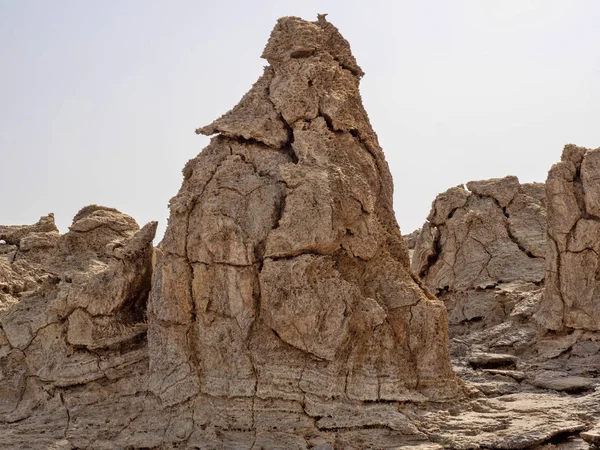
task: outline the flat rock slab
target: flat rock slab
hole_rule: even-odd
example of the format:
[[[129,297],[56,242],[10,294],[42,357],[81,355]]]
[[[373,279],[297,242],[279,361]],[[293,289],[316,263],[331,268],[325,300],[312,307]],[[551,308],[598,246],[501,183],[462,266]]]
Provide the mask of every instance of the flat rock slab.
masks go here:
[[[585,397],[577,398],[548,393],[519,393],[490,399],[481,399],[471,402],[468,407],[460,406],[454,411],[434,411],[418,414],[419,428],[429,436],[431,440],[441,444],[446,448],[459,449],[516,449],[539,448],[538,446],[549,444],[546,448],[566,448],[574,449],[581,448],[575,440],[564,447],[561,440],[560,446],[553,447],[552,440],[558,437],[574,436],[590,426],[578,418],[581,411],[592,413],[597,411],[596,403],[599,397],[595,393]],[[581,445],[585,444],[577,439]]]
[[[550,337],[542,339],[536,344],[536,350],[539,357],[543,359],[550,359],[555,358],[572,348],[574,344],[578,341],[582,334],[582,331],[576,331],[572,334],[560,337]]]
[[[484,369],[484,372],[493,375],[499,375],[509,377],[513,379],[518,382],[523,381],[526,377],[525,373],[521,371],[512,370],[492,369]]]
[[[594,384],[590,379],[581,377],[562,377],[543,375],[539,375],[531,381],[531,384],[540,388],[570,393],[579,393],[584,392],[593,388]]]
[[[506,367],[514,367],[519,359],[513,355],[507,354],[485,353],[473,353],[468,361],[471,366],[475,368],[490,369]]]

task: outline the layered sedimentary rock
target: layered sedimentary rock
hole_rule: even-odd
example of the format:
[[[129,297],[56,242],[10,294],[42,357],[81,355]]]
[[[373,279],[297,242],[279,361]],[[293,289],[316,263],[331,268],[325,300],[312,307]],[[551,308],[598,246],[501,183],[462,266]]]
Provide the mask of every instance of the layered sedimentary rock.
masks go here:
[[[231,434],[233,428],[263,434],[276,426],[282,433],[299,434],[315,420],[320,430],[382,425],[393,417],[384,402],[449,398],[457,394],[458,384],[451,370],[447,353],[447,317],[442,303],[428,296],[411,276],[406,248],[392,210],[392,178],[361,101],[358,84],[362,73],[351,54],[347,41],[322,16],[316,23],[290,17],[279,20],[263,53],[270,65],[237,106],[198,133],[217,134],[203,151],[185,166],[183,187],[170,204],[171,214],[157,265],[149,310],[150,389],[167,405],[195,400],[195,423]],[[210,441],[210,433],[196,430],[196,442]],[[284,410],[289,420],[277,425]]]
[[[68,233],[59,235],[52,215],[42,217],[38,223],[30,226],[0,226],[0,322],[0,448],[47,448],[66,436],[69,414],[67,404],[77,385],[90,385],[96,380],[122,380],[146,362],[145,337],[147,328],[145,319],[146,303],[151,284],[153,240],[156,229],[155,221],[141,229],[132,218],[113,209],[92,205],[81,210],[75,217]],[[88,393],[88,401],[98,402],[101,398]]]
[[[539,183],[520,184],[516,177],[510,176],[504,178],[469,182],[466,189],[462,186],[453,187],[438,196],[433,202],[431,211],[417,239],[412,260],[412,268],[423,280],[427,287],[445,301],[450,311],[449,321],[452,325],[469,324],[489,325],[499,323],[508,316],[513,306],[521,300],[515,293],[521,291],[537,291],[545,276],[546,230],[546,214],[544,185]]]
[[[571,145],[566,145],[562,154],[561,161],[550,169],[546,183],[546,190],[548,202],[548,263],[546,275],[546,285],[541,307],[536,316],[537,321],[546,328],[552,330],[573,329],[600,330],[600,277],[599,273],[600,231],[600,149],[588,149]]]
[[[423,277],[424,283],[444,301],[449,311],[450,351],[455,372],[488,397],[509,398],[513,395],[534,399],[538,411],[557,417],[563,413],[548,403],[549,395],[539,396],[540,391],[554,391],[591,398],[593,389],[597,387],[596,368],[600,362],[600,343],[597,333],[565,329],[558,333],[547,333],[536,324],[551,311],[542,300],[545,287],[544,279],[552,280],[557,265],[547,247],[557,247],[552,241],[555,227],[566,220],[554,217],[558,212],[579,211],[578,206],[564,208],[564,181],[550,181],[566,164],[561,164],[551,170],[548,184],[519,184],[515,177],[467,183],[468,190],[461,186],[449,189],[435,200],[429,217],[417,239],[413,257],[413,268]],[[567,406],[564,432],[576,434],[569,424],[577,407]],[[579,438],[577,444],[564,442],[565,448],[588,448]],[[584,273],[589,268],[582,264],[569,268],[574,273]],[[565,160],[580,149],[567,146]],[[520,436],[506,448],[519,447]],[[461,415],[456,424],[465,423],[468,419]],[[523,422],[533,424],[535,414],[532,410],[532,417]],[[454,430],[446,436],[459,439]],[[575,181],[570,192],[579,192]],[[591,243],[597,237],[586,235]],[[560,192],[559,197],[553,196],[551,192]]]
[[[408,254],[392,211],[390,174],[360,101],[358,85],[361,72],[339,32],[321,17],[315,24],[295,18],[280,19],[263,54],[271,65],[236,108],[198,132],[216,135],[205,150],[185,166],[183,187],[172,201],[168,231],[158,249],[152,249],[155,222],[140,229],[134,219],[113,209],[92,205],[78,212],[68,233],[60,235],[50,214],[31,226],[0,227],[0,448],[69,449],[155,448],[265,449],[498,448],[586,448],[578,433],[592,443],[598,440],[593,426],[600,414],[597,368],[600,363],[600,343],[596,332],[551,333],[540,340],[530,320],[539,300],[544,272],[545,199],[541,185],[520,185],[514,177],[467,184],[470,191],[455,187],[435,200],[431,216],[417,242],[415,268],[451,308],[454,323],[490,325],[452,339],[454,367],[471,383],[463,384],[452,375],[447,350],[447,320],[444,306],[421,286],[408,267]],[[533,335],[536,345],[527,350]]]

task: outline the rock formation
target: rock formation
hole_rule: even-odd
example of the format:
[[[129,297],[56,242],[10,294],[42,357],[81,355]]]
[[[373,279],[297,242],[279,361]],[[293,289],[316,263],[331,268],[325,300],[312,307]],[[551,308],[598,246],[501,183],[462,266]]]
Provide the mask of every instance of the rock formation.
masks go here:
[[[457,326],[464,324],[490,325],[499,323],[505,319],[519,298],[514,295],[515,290],[537,291],[545,276],[546,228],[546,212],[544,187],[541,183],[520,184],[516,177],[510,176],[505,178],[469,182],[466,189],[462,186],[453,187],[438,196],[433,202],[431,211],[416,241],[411,267],[423,280],[426,286],[445,301],[450,311],[450,323]]]
[[[421,231],[421,229],[419,228],[408,234],[403,236],[407,246],[410,261],[412,261],[413,254],[416,243]]]
[[[537,405],[536,411],[558,417],[566,413],[560,421],[566,435],[576,436],[579,432],[570,426],[578,401],[588,402],[595,396],[591,392],[599,385],[595,375],[600,359],[600,340],[596,333],[568,330],[563,330],[558,334],[548,334],[537,325],[534,315],[539,319],[547,316],[549,310],[541,299],[545,289],[544,278],[552,279],[556,265],[547,249],[552,243],[556,211],[580,211],[576,208],[560,208],[566,203],[551,196],[550,192],[564,192],[563,184],[519,184],[515,176],[498,179],[467,183],[468,190],[461,186],[452,188],[438,196],[433,203],[431,212],[416,240],[411,267],[423,277],[424,283],[444,301],[449,313],[450,351],[455,372],[488,398],[485,403],[493,409],[489,399],[497,397],[500,402],[524,401]],[[477,422],[491,410],[484,407],[481,414],[470,419],[460,413],[451,433],[444,434],[451,442],[451,446],[468,445],[459,434],[470,430],[469,420]],[[595,432],[591,431],[563,441],[559,439],[555,448],[589,448],[582,438],[593,443],[597,438]],[[524,448],[517,430],[515,438],[505,442],[501,448]],[[531,425],[539,419],[542,429],[549,419],[535,418],[536,413],[531,410],[531,416],[522,423]],[[554,403],[553,396],[539,392],[563,392],[560,403]],[[575,425],[579,431],[589,428],[591,423]],[[496,429],[489,438],[496,439],[499,433]],[[526,433],[531,446],[534,435]],[[552,168],[549,181],[558,169]],[[566,394],[583,396],[569,399]],[[597,409],[588,403],[589,411]]]
[[[566,145],[562,154],[561,161],[550,169],[546,184],[546,191],[548,202],[548,263],[546,275],[546,285],[540,310],[536,315],[537,321],[548,330],[579,329],[600,331],[600,268],[599,263],[600,241],[600,148],[592,150],[572,145]]]
[[[160,248],[149,312],[150,388],[167,405],[196,399],[195,423],[230,434],[233,427],[261,434],[273,427],[277,411],[284,410],[297,419],[281,425],[280,432],[296,433],[316,420],[319,428],[348,428],[375,425],[393,410],[376,402],[439,400],[456,396],[459,389],[448,360],[446,313],[442,304],[426,294],[411,276],[406,248],[392,209],[392,178],[360,100],[359,81],[362,74],[344,38],[322,17],[314,23],[291,17],[279,20],[262,55],[271,64],[238,105],[218,120],[196,132],[217,135],[203,152],[185,166],[183,187],[171,201],[169,225]],[[367,403],[379,411],[371,420],[364,411]],[[209,433],[196,432],[196,439],[210,439]]]
[[[465,384],[454,376],[449,358],[446,308],[425,288],[409,267],[408,252],[392,211],[392,178],[360,99],[358,84],[363,74],[338,30],[320,16],[316,23],[286,16],[277,23],[263,54],[270,66],[235,108],[198,132],[218,136],[184,168],[182,190],[170,201],[171,214],[166,234],[158,249],[152,248],[156,222],[140,228],[134,219],[114,209],[93,205],[80,210],[67,233],[60,235],[50,214],[31,226],[0,226],[0,448],[46,449],[248,449],[515,448],[586,448],[578,433],[589,442],[598,442],[600,395],[594,369],[600,362],[600,342],[595,333],[579,331],[545,336],[526,349],[545,271],[545,199],[541,185],[519,184],[515,177],[471,183],[439,195],[416,243],[413,267],[450,307],[454,326],[468,324],[451,342],[454,368],[468,380]],[[594,164],[591,150],[580,159],[582,182],[557,181],[547,189],[558,192],[552,211],[571,212],[561,195],[571,186],[576,200],[593,191],[593,175],[582,167]],[[577,253],[570,243],[592,249],[575,230],[566,238],[567,252]],[[586,204],[582,227],[593,228],[594,209]],[[553,240],[568,219],[554,219],[548,230]],[[475,322],[486,327],[468,329]],[[569,162],[579,150],[569,151]]]
[[[59,235],[52,215],[42,217],[36,225],[0,227],[0,294],[0,448],[48,448],[64,437],[69,417],[68,403],[79,385],[88,385],[97,380],[123,380],[147,360],[145,337],[147,328],[145,319],[146,303],[151,284],[153,241],[157,223],[153,222],[141,229],[132,218],[114,209],[92,205],[81,210],[75,217],[68,233]]]

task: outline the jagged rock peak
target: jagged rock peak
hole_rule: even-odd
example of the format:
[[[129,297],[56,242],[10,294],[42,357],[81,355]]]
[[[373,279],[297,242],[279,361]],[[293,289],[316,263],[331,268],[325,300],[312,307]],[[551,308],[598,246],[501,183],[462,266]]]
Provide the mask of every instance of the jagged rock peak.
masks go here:
[[[351,56],[345,40],[323,19],[315,23],[284,17],[277,24],[264,53],[272,64],[236,107],[201,132],[219,133],[198,156],[185,165],[183,186],[170,203],[171,214],[165,237],[159,248],[149,308],[148,336],[150,363],[149,389],[166,405],[186,405],[195,402],[203,412],[196,425],[233,433],[227,421],[218,424],[213,417],[231,414],[235,397],[237,411],[251,430],[263,436],[265,448],[274,437],[268,431],[281,415],[274,410],[261,422],[251,422],[265,400],[295,413],[298,420],[317,433],[343,422],[345,428],[377,425],[367,412],[375,404],[389,420],[397,420],[397,402],[454,398],[463,392],[460,382],[453,376],[447,352],[447,319],[443,305],[420,287],[410,271],[407,250],[392,209],[392,178],[361,101],[358,76],[344,67]],[[304,442],[300,432],[289,430],[279,436]],[[198,429],[197,438],[210,439],[208,434]]]
[[[284,17],[279,20],[262,55],[272,64],[265,68],[264,74],[233,109],[209,125],[195,130],[199,134],[211,135],[218,133],[231,137],[259,141],[273,148],[283,148],[293,141],[292,129],[297,122],[311,120],[319,116],[326,117],[331,128],[361,132],[358,122],[366,115],[362,107],[358,90],[359,79],[364,74],[353,57],[348,43],[334,26],[325,20],[324,16],[320,16],[318,21],[310,22],[294,17]],[[363,131],[363,139],[368,141],[374,138]]]
[[[309,22],[297,17],[284,17],[279,19],[261,56],[272,65],[293,58],[304,58],[326,54],[332,57],[344,68],[348,70],[358,77],[362,77],[364,73],[357,63],[351,51],[348,41],[342,36],[337,28],[326,20],[327,14],[320,14],[316,22]]]

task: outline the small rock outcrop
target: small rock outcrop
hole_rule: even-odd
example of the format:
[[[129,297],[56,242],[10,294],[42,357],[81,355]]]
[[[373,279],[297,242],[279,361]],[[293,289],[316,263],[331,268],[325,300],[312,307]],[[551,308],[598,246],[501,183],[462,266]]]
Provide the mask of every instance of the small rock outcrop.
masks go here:
[[[151,285],[153,241],[156,229],[156,221],[140,229],[134,219],[114,209],[93,205],[82,209],[75,217],[68,233],[60,235],[54,223],[53,215],[42,217],[38,223],[30,226],[0,226],[0,308],[0,448],[41,448],[65,437],[64,427],[68,425],[69,411],[67,405],[76,387],[100,380],[124,379],[129,372],[137,370],[148,359],[145,350],[146,318],[146,303]],[[49,414],[53,408],[55,413],[44,418],[44,410]],[[98,401],[99,397],[90,396],[88,400]]]
[[[412,260],[412,268],[421,277],[428,288],[446,302],[450,312],[450,325],[488,325],[499,323],[505,319],[516,302],[520,301],[515,291],[537,291],[545,276],[546,230],[546,211],[544,185],[539,183],[521,184],[515,176],[509,176],[504,178],[469,182],[466,189],[462,186],[454,187],[439,195],[433,202],[431,211],[417,239]]]
[[[416,243],[421,231],[421,229],[419,228],[408,234],[403,236],[407,246],[410,261],[412,261],[414,250]]]
[[[596,331],[600,330],[600,256],[600,149],[588,149],[571,145],[566,145],[562,154],[561,161],[550,169],[546,183],[546,190],[548,202],[548,263],[546,275],[546,285],[541,307],[536,316],[536,321],[549,330],[578,329]]]

